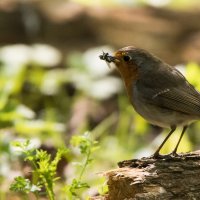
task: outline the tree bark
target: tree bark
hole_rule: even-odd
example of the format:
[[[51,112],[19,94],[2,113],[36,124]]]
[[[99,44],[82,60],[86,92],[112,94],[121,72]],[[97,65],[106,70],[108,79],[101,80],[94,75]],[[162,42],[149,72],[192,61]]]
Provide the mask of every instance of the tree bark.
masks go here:
[[[171,199],[176,200],[190,200],[200,199],[200,151],[184,154],[180,154],[178,157],[168,156],[158,159],[146,158],[129,160],[118,163],[120,168],[109,171],[104,174],[108,178],[108,182],[107,182],[109,190],[107,195],[100,197],[92,198],[98,200],[155,200],[167,200]]]

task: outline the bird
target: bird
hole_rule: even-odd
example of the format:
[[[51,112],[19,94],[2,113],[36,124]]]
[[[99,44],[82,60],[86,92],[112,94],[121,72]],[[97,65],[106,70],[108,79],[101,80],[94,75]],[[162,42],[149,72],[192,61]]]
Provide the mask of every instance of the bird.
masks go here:
[[[128,46],[120,49],[115,52],[113,56],[108,53],[104,53],[98,57],[102,60],[104,60],[108,63],[114,63],[122,78],[130,101],[135,111],[151,124],[164,128],[170,128],[170,130],[166,137],[151,157],[154,158],[159,158],[163,156],[159,153],[163,146],[178,126],[183,127],[180,137],[173,151],[167,155],[174,156],[178,156],[177,151],[178,147],[185,132],[189,125],[193,122],[200,119],[200,94],[185,78],[182,73],[159,58],[146,50],[132,46]]]

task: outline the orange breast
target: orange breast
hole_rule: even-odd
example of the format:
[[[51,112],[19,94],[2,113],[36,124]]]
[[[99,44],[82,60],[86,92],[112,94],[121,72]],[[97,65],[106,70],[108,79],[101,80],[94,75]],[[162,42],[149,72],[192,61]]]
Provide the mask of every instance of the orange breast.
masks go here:
[[[132,102],[133,98],[133,87],[135,82],[138,78],[138,71],[137,67],[132,64],[131,66],[125,65],[124,67],[124,63],[118,63],[120,64],[116,64],[117,68],[120,73],[125,84],[126,89],[127,91],[127,93],[131,102],[134,103]]]

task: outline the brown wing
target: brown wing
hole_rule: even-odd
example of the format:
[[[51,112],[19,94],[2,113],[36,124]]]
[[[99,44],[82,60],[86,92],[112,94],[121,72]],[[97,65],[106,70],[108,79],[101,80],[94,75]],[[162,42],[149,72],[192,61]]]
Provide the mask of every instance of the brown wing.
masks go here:
[[[146,99],[146,103],[148,103],[164,108],[187,114],[196,116],[200,116],[200,93],[194,89],[194,87],[190,84],[188,82],[182,74],[177,70],[167,65],[166,64],[165,69],[160,67],[160,71],[156,71],[156,74],[151,74],[151,76],[146,75],[144,81],[138,81],[137,88],[140,91],[144,91],[140,94],[145,102]],[[151,77],[154,77],[153,80]]]
[[[160,91],[158,95],[154,94],[156,95],[152,96],[152,101],[150,102],[158,106],[172,110],[173,110],[191,115],[200,116],[200,94],[196,91],[193,89],[189,87],[187,88],[188,89],[179,87],[177,88],[173,88],[168,90],[164,90],[167,92],[162,92]]]

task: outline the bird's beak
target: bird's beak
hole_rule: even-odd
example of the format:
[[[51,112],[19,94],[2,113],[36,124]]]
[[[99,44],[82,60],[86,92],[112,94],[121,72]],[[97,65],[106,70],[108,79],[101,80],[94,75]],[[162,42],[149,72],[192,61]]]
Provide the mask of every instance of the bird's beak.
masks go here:
[[[104,53],[98,57],[102,60],[104,60],[109,63],[113,62],[114,63],[119,62],[119,61],[116,57],[112,56],[107,53],[102,52]]]
[[[109,56],[108,60],[109,58],[109,62],[111,62],[115,63],[119,61],[116,57],[112,56]]]

